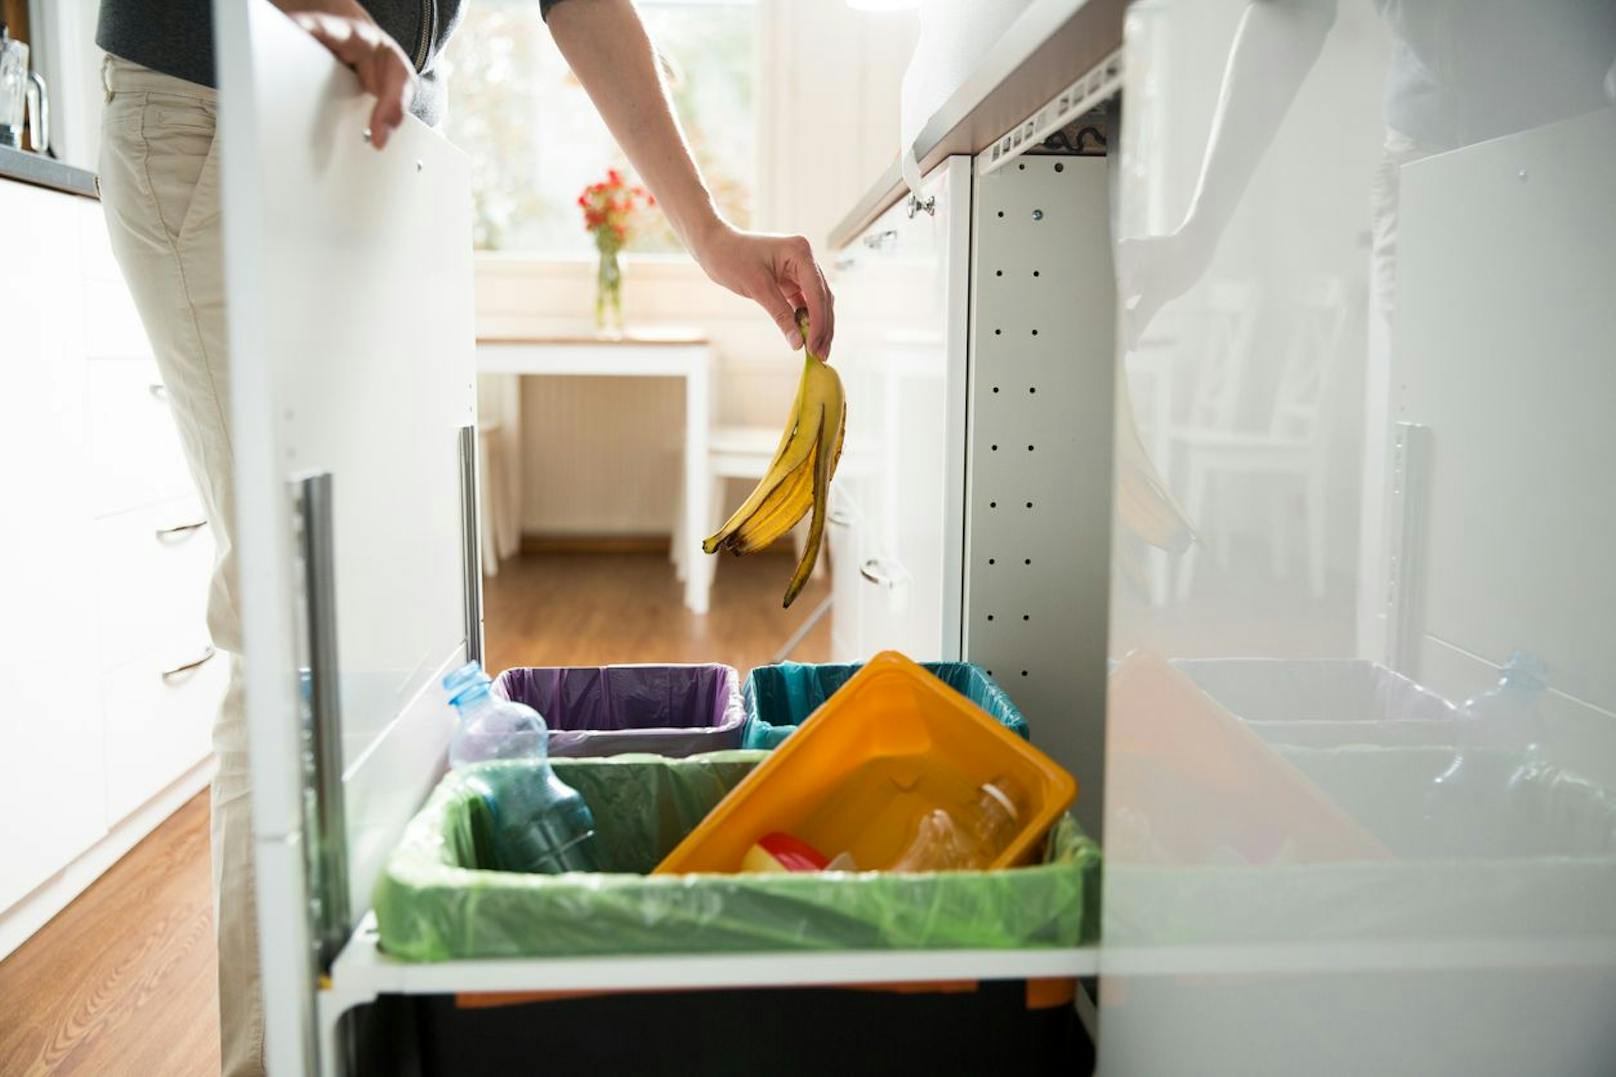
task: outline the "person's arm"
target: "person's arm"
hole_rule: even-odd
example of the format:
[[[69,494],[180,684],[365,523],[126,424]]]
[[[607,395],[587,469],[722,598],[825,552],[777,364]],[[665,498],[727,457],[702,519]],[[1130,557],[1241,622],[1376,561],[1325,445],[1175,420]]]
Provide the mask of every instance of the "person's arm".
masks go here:
[[[355,72],[363,89],[377,98],[370,121],[371,143],[377,151],[384,148],[392,133],[402,122],[416,89],[417,79],[413,65],[393,39],[382,30],[356,0],[273,0],[275,5]]]
[[[1120,241],[1117,252],[1118,274],[1123,296],[1126,342],[1131,348],[1163,305],[1192,287],[1209,265],[1221,237],[1302,84],[1318,58],[1336,17],[1336,0],[1251,0],[1241,19],[1231,47],[1194,193],[1181,224],[1169,234]]]
[[[675,115],[651,43],[631,0],[564,0],[549,10],[547,21],[552,37],[622,148],[657,199],[684,244],[713,281],[762,305],[794,349],[803,345],[793,312],[803,306],[809,311],[812,351],[823,357],[829,353],[834,330],[833,298],[808,242],[804,237],[753,233],[734,228],[720,216],[696,166]]]

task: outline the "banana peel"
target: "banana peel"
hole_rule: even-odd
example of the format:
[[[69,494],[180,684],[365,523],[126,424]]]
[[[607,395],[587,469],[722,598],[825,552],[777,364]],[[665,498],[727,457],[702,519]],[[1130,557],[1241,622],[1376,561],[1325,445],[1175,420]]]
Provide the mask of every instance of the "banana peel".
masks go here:
[[[804,363],[790,417],[767,473],[732,516],[714,534],[703,540],[703,550],[710,555],[726,549],[738,555],[754,553],[767,547],[788,532],[811,510],[810,530],[804,552],[787,585],[782,606],[789,607],[805,585],[816,562],[823,538],[829,485],[840,458],[846,423],[845,397],[839,374],[804,344]],[[805,343],[809,338],[807,312],[799,309],[795,315]]]

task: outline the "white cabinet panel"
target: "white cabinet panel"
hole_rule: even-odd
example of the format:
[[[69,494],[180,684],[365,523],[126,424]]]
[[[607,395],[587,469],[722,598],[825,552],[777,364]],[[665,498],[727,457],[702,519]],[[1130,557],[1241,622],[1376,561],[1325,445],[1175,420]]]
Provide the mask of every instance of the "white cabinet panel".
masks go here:
[[[833,498],[833,509],[826,528],[832,577],[832,593],[831,660],[835,662],[856,662],[865,657],[860,635],[861,619],[859,604],[862,597],[858,571],[859,534],[851,516],[837,508]]]
[[[188,646],[163,646],[108,672],[101,680],[106,756],[106,810],[109,821],[122,819],[210,752],[210,731],[228,682],[229,656],[211,651],[204,631],[195,631]]]
[[[139,316],[112,251],[106,225],[99,203],[81,200],[79,204],[81,267],[84,309],[85,353],[92,358],[150,358],[151,351]]]
[[[153,360],[130,362],[97,360],[88,363],[91,461],[94,489],[93,500],[95,515],[103,516],[188,495],[193,489],[164,387]]]
[[[76,233],[78,202],[73,197],[0,180],[0,220],[6,221],[5,257],[0,257],[0,380],[0,641],[0,682],[7,698],[0,710],[0,838],[0,908],[8,907],[92,844],[104,831],[99,711],[84,668],[93,668],[94,654],[83,647],[93,621],[87,572],[89,507],[85,496],[85,377],[79,342],[82,317],[75,280],[78,262],[75,245],[60,240]]]
[[[835,359],[846,383],[849,402],[847,448],[838,482],[858,485],[861,547],[858,616],[864,622],[856,632],[840,626],[856,614],[840,601],[833,611],[833,638],[859,639],[860,659],[884,647],[899,649],[922,661],[958,656],[963,490],[965,343],[968,252],[970,165],[965,158],[951,158],[927,177],[926,194],[934,200],[930,213],[901,203],[887,212],[842,254],[838,262],[839,330]]]
[[[93,541],[101,667],[107,670],[154,649],[180,651],[196,645],[198,634],[205,629],[207,596],[215,545],[199,503],[193,496],[97,521]]]
[[[1130,7],[1116,212],[1125,364],[1172,393],[1153,412],[1154,463],[1196,533],[1174,568],[1179,586],[1153,589],[1138,568],[1142,538],[1168,530],[1145,482],[1144,448],[1118,423],[1119,484],[1108,695],[1100,1073],[1352,1074],[1378,1072],[1482,1075],[1610,1072],[1616,992],[1616,717],[1616,576],[1611,566],[1616,240],[1616,122],[1608,81],[1616,51],[1616,7],[1608,3],[1273,5],[1233,0],[1159,0]],[[1188,680],[1170,660],[1243,660],[1253,675],[1240,696],[1283,705],[1296,722],[1344,703],[1337,681],[1308,672],[1325,660],[1381,663],[1456,705],[1493,688],[1514,649],[1534,654],[1482,708],[1414,747],[1380,736],[1401,722],[1387,698],[1362,698],[1328,741],[1275,752],[1238,719],[1245,702]]]
[[[121,280],[101,280],[87,277],[84,282],[85,306],[88,316],[85,323],[86,353],[95,359],[148,359],[152,354],[144,329],[127,288]]]

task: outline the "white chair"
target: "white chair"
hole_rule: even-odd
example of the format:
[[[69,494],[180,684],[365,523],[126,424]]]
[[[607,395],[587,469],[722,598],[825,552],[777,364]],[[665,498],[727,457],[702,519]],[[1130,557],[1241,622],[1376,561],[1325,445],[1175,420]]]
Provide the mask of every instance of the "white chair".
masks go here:
[[[1209,357],[1204,390],[1198,390],[1190,424],[1171,432],[1176,457],[1182,455],[1185,468],[1185,510],[1197,528],[1204,525],[1213,491],[1223,503],[1216,514],[1216,556],[1227,567],[1232,515],[1228,503],[1228,485],[1236,477],[1262,475],[1294,478],[1300,485],[1305,519],[1309,592],[1320,598],[1325,592],[1326,488],[1331,417],[1328,410],[1335,365],[1348,317],[1345,291],[1338,277],[1313,280],[1293,299],[1291,322],[1266,429],[1242,429],[1237,412],[1249,371],[1250,336],[1244,348]],[[1270,507],[1269,551],[1273,573],[1282,578],[1288,574],[1291,537],[1284,501],[1276,497]],[[1180,602],[1190,596],[1200,543],[1184,554],[1175,587]]]
[[[478,471],[478,504],[481,560],[483,575],[490,577],[497,576],[501,560],[514,556],[520,545],[520,522],[517,518],[516,503],[511,485],[513,480],[504,444],[504,429],[498,421],[487,421],[479,424],[478,433],[479,464]]]
[[[724,495],[728,479],[742,479],[756,482],[766,475],[781,436],[781,430],[751,426],[716,426],[711,429],[709,437],[708,476],[712,491],[709,503],[715,508],[714,530],[738,507],[728,503]],[[677,579],[683,582],[689,569],[683,544],[675,542],[670,549],[670,560],[674,563]],[[806,545],[806,524],[801,524],[792,531],[793,546],[799,559]],[[674,515],[676,523],[683,519],[683,491],[682,487]],[[815,574],[821,571],[816,563]]]

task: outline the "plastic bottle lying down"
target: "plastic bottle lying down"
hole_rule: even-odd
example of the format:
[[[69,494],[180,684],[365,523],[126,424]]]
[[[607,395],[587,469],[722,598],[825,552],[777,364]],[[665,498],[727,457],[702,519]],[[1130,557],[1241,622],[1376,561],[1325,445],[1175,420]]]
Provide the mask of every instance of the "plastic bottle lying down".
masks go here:
[[[991,863],[1015,838],[1026,797],[1013,779],[998,777],[978,788],[975,800],[956,814],[942,808],[933,809],[921,818],[915,837],[888,870],[897,872],[915,872],[981,869]]]
[[[598,871],[599,865],[594,843],[595,825],[592,813],[579,793],[556,776],[548,763],[547,728],[541,715],[526,705],[492,696],[490,679],[478,663],[469,663],[444,678],[443,685],[461,718],[449,750],[453,768],[489,760],[519,761],[527,765],[483,772],[471,779],[488,807],[492,823],[494,867],[504,871],[553,874],[569,871]]]

